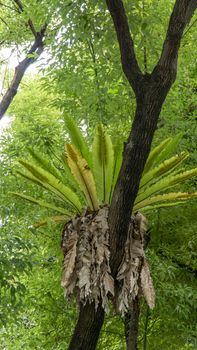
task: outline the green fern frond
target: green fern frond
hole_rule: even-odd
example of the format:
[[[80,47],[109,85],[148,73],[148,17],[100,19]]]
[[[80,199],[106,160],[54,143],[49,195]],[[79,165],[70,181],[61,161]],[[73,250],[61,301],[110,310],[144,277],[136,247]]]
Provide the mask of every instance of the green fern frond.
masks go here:
[[[90,153],[88,145],[80,129],[77,125],[73,118],[69,117],[70,116],[65,116],[64,119],[67,131],[69,132],[69,137],[70,135],[71,142],[76,148],[83,158],[86,159],[87,162],[90,167],[92,164],[91,153]]]
[[[98,202],[97,197],[96,188],[93,176],[89,166],[87,162],[79,153],[75,146],[70,144],[66,144],[65,146],[65,150],[67,162],[70,168],[73,175],[76,179],[79,185],[87,200],[89,206],[91,210],[98,210]]]
[[[36,183],[45,188],[59,196],[60,198],[66,202],[69,202],[71,206],[72,206],[79,212],[81,212],[82,208],[81,204],[78,197],[71,189],[64,185],[61,181],[57,179],[50,173],[42,168],[38,166],[36,166],[29,162],[22,160],[18,161],[21,163],[26,170],[26,174],[20,174],[23,176],[29,177],[30,180],[36,181],[38,182]],[[32,180],[29,176],[29,172],[31,176],[32,175],[33,175],[33,179]]]
[[[151,182],[155,181],[158,177],[165,175],[170,171],[173,169],[173,170],[185,160],[188,158],[189,154],[186,152],[182,152],[182,153],[171,158],[166,160],[162,163],[146,173],[147,174],[143,175],[140,183],[140,191],[137,193],[140,194],[143,190],[144,186]]]
[[[170,142],[171,140],[171,138],[168,138],[164,140],[157,146],[151,151],[146,162],[143,174],[145,174],[151,169],[155,162],[158,156],[165,148]]]
[[[99,200],[103,203],[109,203],[112,181],[113,174],[114,156],[112,142],[110,137],[105,130],[102,124],[98,124],[96,128],[95,136],[94,137],[92,153],[93,157],[93,165],[94,175],[96,183],[98,194]]]
[[[154,209],[158,209],[163,208],[176,206],[183,205],[187,203],[187,200],[183,201],[169,202],[165,203],[161,203],[154,205],[144,207],[140,210],[143,212],[153,211]]]
[[[122,161],[123,145],[123,143],[119,143],[114,146],[114,165],[113,169],[112,184],[111,189],[110,198],[109,202],[111,202],[112,196],[117,180],[121,165]]]
[[[28,150],[32,157],[37,163],[41,167],[49,172],[61,181],[63,181],[63,178],[61,173],[52,163],[52,162],[43,157],[41,153],[40,155],[40,152],[36,151],[36,153],[33,149],[29,148]]]
[[[172,193],[163,194],[151,197],[146,199],[135,205],[134,206],[134,211],[135,211],[139,210],[148,206],[149,207],[156,204],[155,203],[165,204],[163,203],[167,202],[171,202],[171,203],[175,201],[177,202],[183,201],[187,201],[191,199],[193,199],[197,197],[197,192],[192,193],[184,192],[170,192]]]
[[[136,199],[135,204],[137,204],[148,198],[154,194],[165,190],[182,182],[196,176],[197,174],[197,168],[193,168],[195,169],[192,169],[176,175],[170,175],[163,178],[159,181],[145,189],[144,190],[143,192],[138,194]]]
[[[176,137],[171,138],[171,140],[166,146],[163,150],[158,156],[155,164],[159,164],[161,162],[165,159],[176,150],[182,138],[183,134],[181,133],[178,134],[174,136]]]
[[[54,211],[56,211],[69,217],[73,214],[69,212],[69,211],[64,208],[60,207],[58,207],[50,203],[46,202],[42,200],[40,200],[33,198],[33,197],[18,193],[14,192],[10,192],[11,194],[23,199],[24,199],[29,202],[40,206],[45,208],[50,209]]]

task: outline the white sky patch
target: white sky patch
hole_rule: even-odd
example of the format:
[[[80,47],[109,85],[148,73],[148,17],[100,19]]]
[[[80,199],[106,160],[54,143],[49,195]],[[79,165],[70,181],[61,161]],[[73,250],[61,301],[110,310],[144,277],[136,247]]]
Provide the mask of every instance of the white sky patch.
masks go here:
[[[5,48],[0,51],[0,61],[1,67],[6,66],[7,66],[8,69],[14,69],[25,57],[25,55],[19,55],[19,53],[13,48]],[[35,63],[31,64],[28,68],[26,72],[29,73],[37,73],[39,67],[45,60],[49,59],[49,55],[46,51],[41,54],[41,55]]]
[[[12,118],[8,116],[5,115],[0,121],[0,134],[2,134],[10,125],[12,121]]]

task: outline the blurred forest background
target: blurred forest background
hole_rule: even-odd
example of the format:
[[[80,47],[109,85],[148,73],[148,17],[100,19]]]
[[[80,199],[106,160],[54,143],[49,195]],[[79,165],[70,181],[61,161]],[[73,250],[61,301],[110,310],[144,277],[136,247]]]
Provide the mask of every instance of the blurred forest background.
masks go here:
[[[0,54],[1,94],[6,92],[14,73],[14,67],[27,53],[32,41],[32,33],[25,24],[30,17],[37,31],[44,23],[48,23],[43,54],[28,70],[20,85],[19,90],[10,107],[0,124],[0,261],[0,350],[33,349],[46,349],[62,350],[67,348],[76,320],[76,305],[65,301],[62,289],[60,285],[63,257],[60,249],[61,227],[49,223],[48,227],[33,228],[33,224],[47,215],[47,211],[17,199],[10,192],[21,192],[41,198],[45,192],[16,175],[15,170],[19,159],[29,159],[28,146],[41,152],[48,158],[53,159],[58,165],[67,135],[63,119],[68,115],[76,121],[91,142],[96,124],[100,121],[105,125],[113,141],[124,142],[128,135],[135,107],[135,99],[121,69],[119,51],[114,29],[104,1],[89,1],[23,0],[23,11],[15,15],[16,5],[11,1],[4,1],[0,6]],[[147,255],[150,262],[156,293],[156,308],[150,312],[145,303],[141,307],[139,349],[184,350],[197,348],[196,297],[197,253],[197,242],[196,238],[197,226],[196,203],[192,202],[178,207],[156,209],[147,215],[151,238],[147,251]],[[178,150],[187,150],[191,153],[185,167],[194,167],[196,162],[196,132],[197,104],[196,99],[197,87],[196,72],[197,45],[196,14],[185,32],[179,56],[179,67],[176,81],[167,98],[161,114],[154,140],[154,146],[167,137],[181,132],[183,136]],[[159,56],[169,17],[174,1],[168,0],[136,0],[131,2],[125,0],[138,58],[143,72],[151,72]],[[112,311],[106,318],[98,346],[98,350],[125,349],[123,341],[124,333],[121,317],[115,316]],[[196,181],[192,180],[181,186],[181,190],[194,191]]]

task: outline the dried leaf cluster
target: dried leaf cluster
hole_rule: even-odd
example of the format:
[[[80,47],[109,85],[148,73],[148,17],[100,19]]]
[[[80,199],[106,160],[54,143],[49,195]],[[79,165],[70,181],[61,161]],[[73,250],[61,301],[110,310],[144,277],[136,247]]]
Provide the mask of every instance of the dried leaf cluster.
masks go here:
[[[116,290],[114,290],[114,280],[111,274],[109,263],[110,254],[109,247],[108,206],[103,206],[96,212],[85,211],[83,216],[78,216],[71,220],[65,225],[62,238],[62,247],[64,254],[64,269],[62,281],[62,286],[65,290],[65,296],[69,298],[76,294],[78,300],[84,304],[87,302],[95,302],[95,308],[101,302],[104,309],[107,313],[109,302],[109,298],[113,298],[117,311],[123,314],[129,310],[132,301],[137,295],[142,294],[150,308],[154,308],[155,295],[148,264],[145,258],[144,249],[144,235],[146,228],[146,222],[144,217],[139,213],[134,216],[132,216],[128,233],[128,237],[125,246],[125,253],[116,278]]]
[[[155,294],[153,285],[148,264],[145,258],[144,247],[144,235],[146,231],[146,221],[143,215],[138,213],[134,216],[132,216],[129,228],[127,240],[125,246],[125,253],[117,275],[118,287],[115,300],[117,311],[123,314],[129,310],[132,300],[134,300],[137,295],[143,294],[144,297],[148,305],[151,309],[154,308],[155,300]]]
[[[66,224],[63,234],[62,246],[65,258],[64,259],[64,271],[62,281],[62,285],[65,289],[65,295],[70,298],[74,293],[78,298],[84,305],[87,301],[91,302],[95,302],[96,309],[100,300],[106,312],[108,309],[108,295],[114,295],[114,282],[110,272],[109,259],[110,256],[108,243],[109,239],[108,216],[108,207],[104,206],[97,212],[85,212],[83,216],[75,218]]]

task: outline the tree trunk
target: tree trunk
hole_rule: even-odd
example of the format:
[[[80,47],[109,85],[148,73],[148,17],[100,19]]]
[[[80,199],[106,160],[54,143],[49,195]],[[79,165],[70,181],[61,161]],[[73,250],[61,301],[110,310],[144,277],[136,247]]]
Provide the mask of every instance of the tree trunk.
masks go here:
[[[136,96],[136,111],[131,131],[124,149],[122,165],[114,191],[109,216],[110,242],[110,264],[113,277],[115,278],[124,253],[124,248],[127,236],[130,218],[139,187],[140,181],[146,161],[150,151],[152,141],[159,117],[160,112],[164,101],[170,88],[175,80],[177,67],[178,53],[183,32],[193,13],[196,8],[197,4],[196,0],[176,0],[170,19],[160,58],[152,73],[143,75],[138,64],[135,54],[133,41],[130,32],[126,14],[122,0],[106,0],[107,6],[113,20],[120,49],[122,66],[124,72]],[[86,349],[95,349],[98,336],[100,330],[104,319],[104,313],[100,309],[94,312],[94,305],[89,305],[86,310],[81,305],[79,319],[70,345],[69,350]],[[127,333],[127,349],[137,350],[137,343],[139,312],[139,300],[136,298],[133,303],[133,307],[130,327]]]
[[[122,259],[124,253],[124,249],[132,210],[139,187],[140,180],[150,149],[154,133],[155,132],[161,108],[169,89],[170,84],[167,84],[161,87],[161,84],[157,82],[157,77],[147,76],[141,84],[141,90],[137,98],[137,104],[135,116],[130,135],[124,149],[122,166],[118,178],[113,195],[109,216],[110,238],[111,264],[112,273],[115,276]]]
[[[94,303],[90,304],[87,303],[86,306],[80,305],[80,309],[79,316],[71,341],[68,350],[94,350],[96,347],[100,332],[104,319],[104,310],[100,304],[95,312],[95,307]]]
[[[130,313],[126,314],[125,319],[125,334],[127,350],[136,350],[138,349],[137,345],[138,333],[138,329],[140,310],[140,300],[138,296],[133,301],[132,305],[132,309]]]

